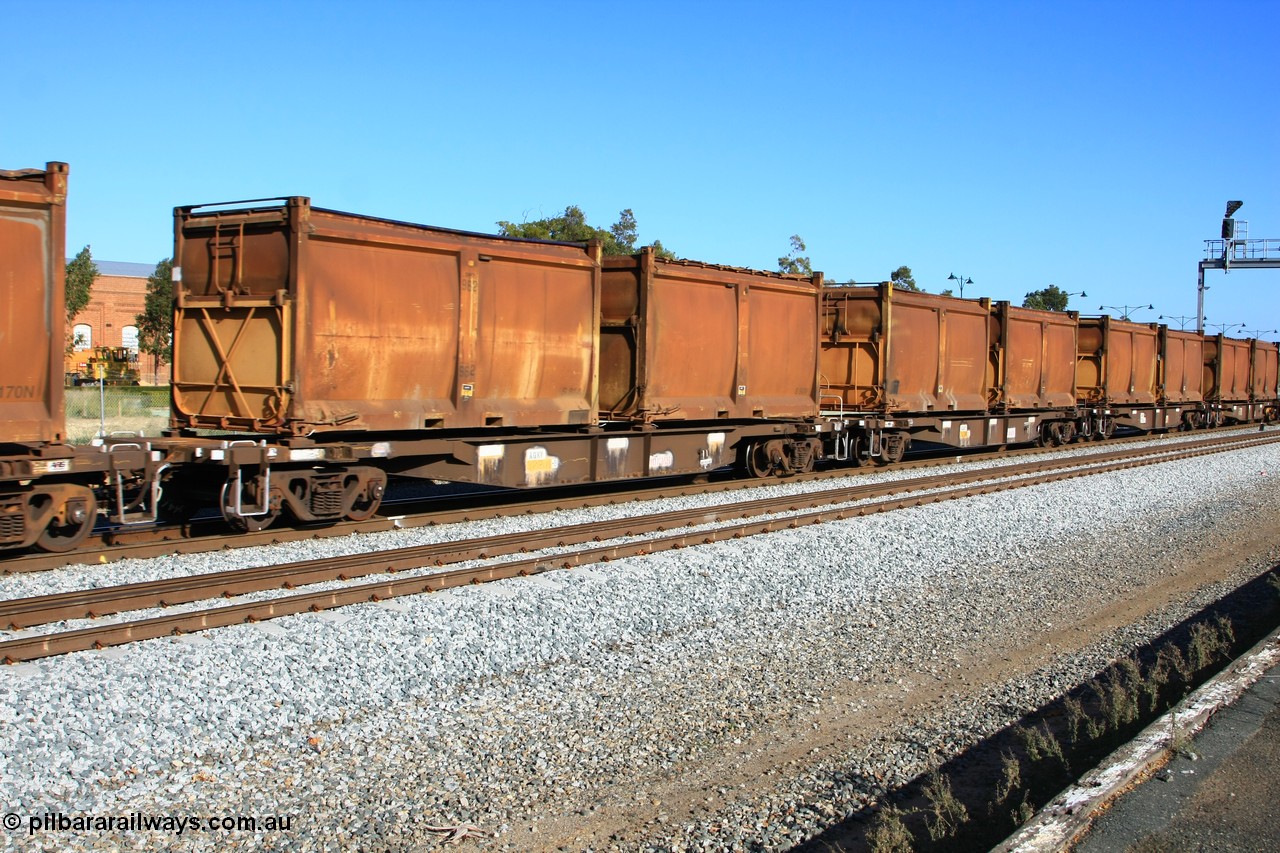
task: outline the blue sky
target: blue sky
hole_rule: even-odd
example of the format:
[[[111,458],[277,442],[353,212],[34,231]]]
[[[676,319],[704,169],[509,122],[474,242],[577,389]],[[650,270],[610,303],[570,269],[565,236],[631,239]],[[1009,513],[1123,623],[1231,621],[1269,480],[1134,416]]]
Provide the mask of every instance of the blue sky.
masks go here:
[[[71,163],[68,251],[90,244],[99,259],[152,263],[171,253],[173,206],[305,194],[318,206],[468,230],[493,231],[499,219],[540,218],[579,204],[594,225],[609,226],[624,207],[634,209],[643,241],[659,240],[685,258],[772,269],[794,233],[804,237],[814,266],[835,280],[880,281],[904,263],[931,292],[945,289],[951,272],[974,279],[964,295],[1014,300],[1049,284],[1090,294],[1070,307],[1095,314],[1099,305],[1156,305],[1133,313],[1136,320],[1196,313],[1196,268],[1207,238],[1217,237],[1226,200],[1241,199],[1251,238],[1280,238],[1280,110],[1276,105],[1280,2],[911,2],[675,3],[331,2],[107,3],[0,0],[6,37],[0,169],[28,168],[55,159]],[[1209,272],[1206,316],[1252,329],[1280,328],[1280,271]]]

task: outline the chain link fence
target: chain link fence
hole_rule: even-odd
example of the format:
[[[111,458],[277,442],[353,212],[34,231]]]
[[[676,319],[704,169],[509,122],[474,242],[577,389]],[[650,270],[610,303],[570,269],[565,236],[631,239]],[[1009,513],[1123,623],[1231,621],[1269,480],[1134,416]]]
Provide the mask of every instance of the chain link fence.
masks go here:
[[[67,437],[72,444],[87,444],[100,435],[124,434],[157,437],[168,424],[170,405],[170,392],[168,387],[87,385],[65,388],[65,402]]]

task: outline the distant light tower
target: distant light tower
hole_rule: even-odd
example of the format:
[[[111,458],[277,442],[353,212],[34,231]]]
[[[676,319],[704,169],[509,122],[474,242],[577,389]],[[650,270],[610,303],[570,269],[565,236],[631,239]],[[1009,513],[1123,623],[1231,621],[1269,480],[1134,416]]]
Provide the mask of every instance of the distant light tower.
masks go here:
[[[1137,305],[1133,306],[1126,305],[1122,306],[1112,306],[1100,305],[1099,310],[1113,310],[1121,312],[1121,320],[1128,321],[1132,312],[1142,309],[1154,310],[1153,303],[1146,306]]]
[[[1160,315],[1157,319],[1162,320],[1166,319],[1179,321],[1180,325],[1180,330],[1185,330],[1188,322],[1201,320],[1202,319],[1195,316],[1167,315]]]
[[[964,298],[964,289],[967,284],[972,284],[974,280],[961,276],[957,276],[953,273],[948,276],[948,280],[957,282],[960,290],[960,298]]]

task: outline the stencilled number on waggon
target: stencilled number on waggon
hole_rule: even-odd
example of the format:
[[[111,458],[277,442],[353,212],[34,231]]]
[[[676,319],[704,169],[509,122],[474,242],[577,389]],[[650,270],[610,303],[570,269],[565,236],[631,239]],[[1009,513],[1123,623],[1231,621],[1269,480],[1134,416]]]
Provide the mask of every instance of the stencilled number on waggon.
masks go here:
[[[6,399],[34,399],[36,396],[36,387],[33,385],[7,385],[2,387],[3,392],[0,396]]]

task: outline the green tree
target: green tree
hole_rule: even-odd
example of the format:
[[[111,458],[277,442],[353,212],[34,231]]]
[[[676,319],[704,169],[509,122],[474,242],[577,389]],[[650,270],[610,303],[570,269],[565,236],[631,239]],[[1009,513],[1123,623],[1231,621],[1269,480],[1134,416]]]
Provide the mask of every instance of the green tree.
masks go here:
[[[91,291],[93,284],[100,272],[92,259],[90,246],[86,245],[71,261],[66,264],[64,293],[65,297],[65,309],[68,329],[70,328],[75,317],[84,310],[91,300]],[[67,351],[70,352],[76,342],[69,338],[67,344]]]
[[[172,363],[172,334],[173,306],[172,259],[166,258],[157,264],[154,271],[148,278],[143,313],[136,316],[140,350],[158,357],[160,363]]]
[[[918,292],[923,292],[914,279],[911,267],[903,265],[893,271],[890,276],[890,280],[895,288],[908,290]]]
[[[619,220],[606,230],[589,225],[582,209],[574,204],[565,208],[564,215],[519,223],[502,220],[497,222],[501,234],[506,236],[572,242],[600,241],[604,255],[627,255],[637,253],[638,228],[636,219],[631,208],[620,211]],[[674,259],[674,253],[664,248],[658,240],[652,244],[657,256]]]
[[[810,258],[802,254],[806,249],[805,241],[798,235],[792,235],[790,239],[791,251],[785,256],[778,259],[778,270],[785,274],[794,274],[811,276],[813,271]]]
[[[1050,285],[1040,290],[1027,293],[1024,298],[1023,307],[1042,310],[1059,311],[1066,311],[1070,295],[1055,285]]]

